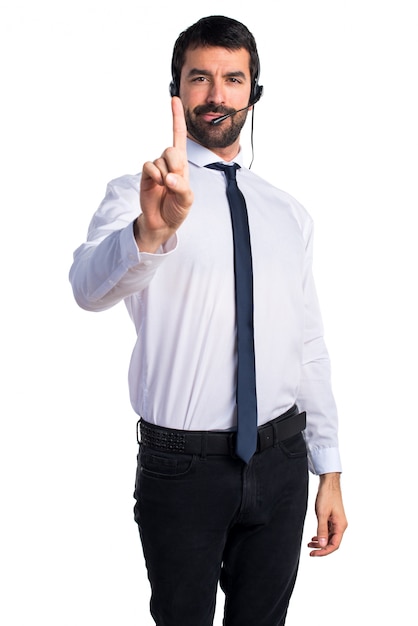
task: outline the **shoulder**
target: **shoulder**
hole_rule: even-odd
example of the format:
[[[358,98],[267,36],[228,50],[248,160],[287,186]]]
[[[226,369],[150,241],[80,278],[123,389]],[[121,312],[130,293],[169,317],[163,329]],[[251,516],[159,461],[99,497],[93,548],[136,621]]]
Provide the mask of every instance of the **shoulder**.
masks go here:
[[[115,178],[109,181],[107,185],[107,192],[111,193],[112,191],[121,193],[133,191],[137,193],[139,190],[140,179],[141,175],[139,174],[126,174]]]
[[[140,174],[131,175],[129,174],[112,179],[107,183],[105,195],[98,209],[98,212],[108,211],[110,207],[119,206],[119,207],[131,205],[137,212],[138,206],[138,199],[140,179]]]
[[[94,215],[91,222],[90,228],[94,228],[103,224],[113,222],[118,224],[120,219],[122,223],[132,221],[139,212],[139,199],[138,201],[140,174],[135,175],[126,175],[120,176],[111,180],[107,183],[105,194]]]

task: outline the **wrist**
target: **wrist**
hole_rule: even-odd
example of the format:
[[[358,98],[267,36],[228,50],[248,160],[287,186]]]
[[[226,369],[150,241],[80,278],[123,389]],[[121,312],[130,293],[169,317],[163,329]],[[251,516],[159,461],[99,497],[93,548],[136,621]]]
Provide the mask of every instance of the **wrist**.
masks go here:
[[[133,230],[136,243],[140,252],[155,253],[158,249],[165,241],[164,237],[162,237],[160,231],[148,231],[143,222],[143,213],[134,221]]]
[[[319,476],[320,485],[324,485],[333,486],[333,485],[339,488],[340,484],[340,479],[341,473],[339,472],[329,472],[331,473],[326,473]]]

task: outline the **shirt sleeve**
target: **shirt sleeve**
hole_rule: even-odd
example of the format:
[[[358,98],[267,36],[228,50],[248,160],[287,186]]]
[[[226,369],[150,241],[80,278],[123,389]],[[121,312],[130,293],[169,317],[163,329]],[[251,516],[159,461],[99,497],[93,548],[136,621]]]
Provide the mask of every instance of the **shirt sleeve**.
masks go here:
[[[88,231],[87,240],[75,251],[69,277],[77,303],[81,308],[91,311],[100,311],[108,309],[124,299],[146,288],[160,265],[175,250],[177,243],[177,236],[173,237],[154,254],[140,252],[135,241],[133,226],[136,217],[140,214],[139,199],[139,176],[124,176],[109,183],[103,200],[91,221]]]
[[[306,246],[306,261],[304,283],[305,313],[303,354],[300,385],[298,397],[298,407],[307,412],[307,426],[304,432],[308,451],[309,467],[310,471],[315,474],[321,474],[331,472],[338,472],[342,470],[338,446],[338,418],[337,409],[332,390],[330,361],[323,334],[323,325],[312,270],[313,226],[311,221]]]

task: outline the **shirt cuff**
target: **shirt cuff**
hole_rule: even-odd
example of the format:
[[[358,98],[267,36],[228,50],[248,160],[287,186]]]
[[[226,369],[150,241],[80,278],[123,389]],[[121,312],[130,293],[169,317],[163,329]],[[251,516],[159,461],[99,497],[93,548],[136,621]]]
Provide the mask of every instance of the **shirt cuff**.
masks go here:
[[[139,249],[135,239],[134,232],[133,223],[120,231],[120,244],[121,248],[124,252],[124,256],[128,259],[128,267],[134,267],[140,265],[148,267],[153,266],[158,266],[160,261],[164,257],[172,252],[176,249],[178,241],[177,234],[174,235],[154,253],[142,252]]]
[[[327,448],[316,448],[318,449],[308,451],[308,461],[309,469],[313,474],[318,475],[334,472],[342,472],[342,467],[338,448],[332,447]]]

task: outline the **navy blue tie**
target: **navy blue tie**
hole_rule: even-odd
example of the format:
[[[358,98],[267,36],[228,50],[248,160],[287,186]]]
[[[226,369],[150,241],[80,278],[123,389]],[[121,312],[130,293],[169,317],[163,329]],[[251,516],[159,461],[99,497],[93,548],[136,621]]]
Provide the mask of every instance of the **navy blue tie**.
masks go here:
[[[205,167],[224,171],[227,183],[226,192],[230,207],[234,246],[235,284],[237,337],[237,355],[238,359],[236,399],[237,405],[237,431],[236,454],[248,464],[256,449],[257,443],[257,407],[255,373],[255,363],[253,321],[253,279],[251,247],[246,203],[244,197],[237,184],[236,177],[236,171],[240,166],[236,164],[227,165],[222,163],[213,163]]]

